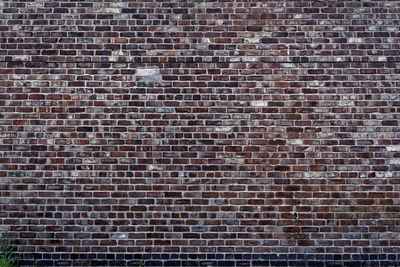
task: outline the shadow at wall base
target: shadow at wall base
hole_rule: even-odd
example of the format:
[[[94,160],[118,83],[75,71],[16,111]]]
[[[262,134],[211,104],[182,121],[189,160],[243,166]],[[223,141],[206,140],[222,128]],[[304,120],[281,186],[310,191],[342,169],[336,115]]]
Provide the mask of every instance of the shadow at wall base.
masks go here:
[[[129,266],[137,267],[143,260],[146,267],[151,266],[339,266],[400,266],[400,254],[142,254],[66,254],[30,253],[24,255],[23,259],[19,262],[21,267],[42,266]]]

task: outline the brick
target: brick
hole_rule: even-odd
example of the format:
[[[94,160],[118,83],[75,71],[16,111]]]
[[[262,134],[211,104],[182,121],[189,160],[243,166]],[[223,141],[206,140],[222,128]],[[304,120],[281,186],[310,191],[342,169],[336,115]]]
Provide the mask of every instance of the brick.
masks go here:
[[[398,203],[400,178],[399,99],[399,13],[397,1],[277,1],[63,1],[1,1],[2,16],[0,46],[0,193],[1,232],[7,231],[21,254],[23,266],[138,266],[141,258],[150,266],[187,266],[318,265],[396,266],[400,255]]]
[[[388,146],[386,147],[387,151],[392,152],[400,152],[400,145],[396,145],[394,146]]]
[[[251,106],[258,107],[268,107],[269,105],[269,101],[252,101],[251,104]]]
[[[136,72],[136,76],[152,76],[157,75],[159,74],[159,70],[154,68],[145,68],[143,69],[137,69]]]

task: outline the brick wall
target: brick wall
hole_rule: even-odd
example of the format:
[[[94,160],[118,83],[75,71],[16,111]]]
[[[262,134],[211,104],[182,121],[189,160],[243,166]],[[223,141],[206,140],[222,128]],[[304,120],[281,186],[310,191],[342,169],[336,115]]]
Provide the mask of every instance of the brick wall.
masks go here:
[[[400,127],[400,46],[399,41],[400,1],[261,1],[227,0],[221,1],[149,0],[102,1],[2,0],[0,4],[0,219],[2,231],[7,231],[23,256],[22,264],[42,266],[135,265],[143,258],[148,266],[284,265],[357,264],[376,266],[394,264],[400,257]]]

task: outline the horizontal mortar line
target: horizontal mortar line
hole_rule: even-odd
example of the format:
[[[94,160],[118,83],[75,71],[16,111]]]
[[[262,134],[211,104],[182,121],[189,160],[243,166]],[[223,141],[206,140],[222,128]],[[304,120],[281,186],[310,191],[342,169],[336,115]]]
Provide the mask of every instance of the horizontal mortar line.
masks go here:
[[[19,62],[28,63],[90,63],[94,64],[109,63],[130,63],[146,65],[165,64],[206,64],[210,63],[214,64],[229,63],[227,64],[234,63],[287,63],[296,64],[319,63],[374,63],[400,63],[400,57],[399,60],[393,61],[366,61],[368,62],[362,61],[312,61],[302,62],[280,61],[250,61],[228,62],[224,61],[214,62],[210,61],[204,62],[166,62],[168,63],[162,62],[145,62],[123,61],[12,61],[0,60],[0,62],[13,63],[21,63]],[[291,68],[285,67],[289,70]],[[140,57],[143,58],[145,57]]]

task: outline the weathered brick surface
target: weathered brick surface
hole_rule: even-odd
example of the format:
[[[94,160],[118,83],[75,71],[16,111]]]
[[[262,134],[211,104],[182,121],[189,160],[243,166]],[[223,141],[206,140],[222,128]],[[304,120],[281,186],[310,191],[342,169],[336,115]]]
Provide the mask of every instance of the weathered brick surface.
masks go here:
[[[143,257],[149,266],[168,265],[254,265],[346,265],[356,264],[392,266],[400,259],[400,129],[399,125],[400,111],[400,1],[243,1],[158,1],[52,1],[42,0],[24,1],[2,0],[0,4],[0,210],[1,230],[8,231],[24,257],[24,263],[42,266],[135,265]]]

